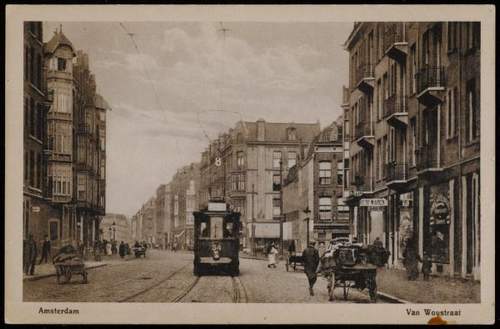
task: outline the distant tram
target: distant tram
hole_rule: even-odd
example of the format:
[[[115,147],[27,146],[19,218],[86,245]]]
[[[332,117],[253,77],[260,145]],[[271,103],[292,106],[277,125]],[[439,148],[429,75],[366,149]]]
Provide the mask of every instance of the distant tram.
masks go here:
[[[240,221],[240,213],[227,210],[227,206],[225,202],[209,202],[208,209],[204,211],[194,212],[194,275],[199,276],[210,273],[223,273],[235,276],[239,276],[239,243]]]

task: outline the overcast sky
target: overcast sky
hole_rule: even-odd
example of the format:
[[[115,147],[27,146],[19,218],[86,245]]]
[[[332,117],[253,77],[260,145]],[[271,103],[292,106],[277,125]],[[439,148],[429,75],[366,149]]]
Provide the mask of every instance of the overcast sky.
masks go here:
[[[239,120],[255,121],[260,118],[276,122],[320,122],[323,128],[341,115],[342,85],[348,84],[348,55],[342,46],[352,29],[353,23],[224,23],[223,27],[229,29],[224,39],[220,23],[213,22],[187,23],[132,22],[80,23],[62,22],[63,33],[72,41],[74,47],[89,54],[90,67],[96,78],[98,90],[113,108],[107,118],[107,211],[132,216],[155,191],[159,184],[168,183],[178,167],[200,160],[200,153],[218,133],[228,130]],[[44,42],[49,41],[60,22],[45,22],[44,27]]]

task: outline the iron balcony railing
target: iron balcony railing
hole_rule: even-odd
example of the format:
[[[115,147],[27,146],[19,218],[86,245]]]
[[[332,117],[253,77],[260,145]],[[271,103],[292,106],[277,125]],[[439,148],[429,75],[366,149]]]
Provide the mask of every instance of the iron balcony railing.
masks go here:
[[[365,136],[372,136],[371,125],[371,123],[367,121],[362,121],[357,124],[356,123],[354,134],[355,132],[355,139],[358,139]]]
[[[356,83],[358,84],[364,79],[373,78],[374,76],[374,65],[370,63],[366,64],[365,63],[360,65],[359,65],[356,70],[356,74],[355,79],[356,77]]]
[[[403,113],[407,112],[408,97],[406,96],[401,96],[393,95],[384,101],[384,102],[383,112],[384,118],[396,113]]]
[[[396,43],[399,43],[406,42],[406,37],[404,28],[405,28],[403,23],[391,23],[387,28],[384,34],[383,41],[383,47],[384,51],[386,51],[392,46]]]
[[[409,167],[407,163],[393,162],[386,164],[387,168],[387,181],[403,181],[408,179],[409,175]]]
[[[435,168],[439,168],[439,163],[437,155],[437,151],[436,147],[432,147],[426,146],[416,150],[417,170],[420,171],[427,169]]]
[[[436,67],[426,66],[418,71],[415,76],[417,81],[417,92],[419,93],[429,88],[440,88],[445,87],[445,71],[443,66]]]

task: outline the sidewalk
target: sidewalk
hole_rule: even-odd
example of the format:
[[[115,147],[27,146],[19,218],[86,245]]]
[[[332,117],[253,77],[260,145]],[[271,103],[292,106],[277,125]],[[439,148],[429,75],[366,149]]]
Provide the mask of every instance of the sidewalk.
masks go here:
[[[382,295],[387,294],[408,302],[413,303],[480,303],[480,283],[466,280],[448,278],[448,277],[431,276],[430,281],[423,281],[421,272],[419,278],[415,281],[408,281],[405,270],[379,268],[377,272],[377,289]]]
[[[55,266],[50,262],[48,263],[43,263],[40,265],[36,264],[35,269],[35,276],[27,275],[23,273],[23,280],[33,281],[48,277],[54,276],[56,275]],[[93,260],[86,260],[84,261],[86,269],[93,269],[117,263],[131,260],[135,258],[132,254],[122,259],[117,255],[113,255],[109,256],[105,255],[102,257],[102,261],[98,262]]]

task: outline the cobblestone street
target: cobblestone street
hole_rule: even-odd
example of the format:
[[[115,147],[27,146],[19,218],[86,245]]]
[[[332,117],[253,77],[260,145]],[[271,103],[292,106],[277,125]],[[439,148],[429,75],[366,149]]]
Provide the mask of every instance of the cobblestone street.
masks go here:
[[[105,266],[88,270],[89,284],[81,284],[79,276],[74,276],[69,284],[57,284],[54,276],[32,281],[24,281],[23,292],[25,301],[76,302],[212,302],[230,303],[234,302],[265,303],[328,303],[326,280],[319,277],[315,287],[315,296],[309,296],[306,275],[300,270],[287,272],[284,263],[280,262],[276,269],[268,269],[266,261],[240,258],[240,276],[233,278],[229,276],[205,276],[198,278],[192,274],[192,253],[151,250],[146,258],[132,259],[128,261],[112,262]],[[335,294],[337,303],[368,303],[369,299],[367,293],[351,290],[347,301],[342,300],[342,292],[339,288]]]

